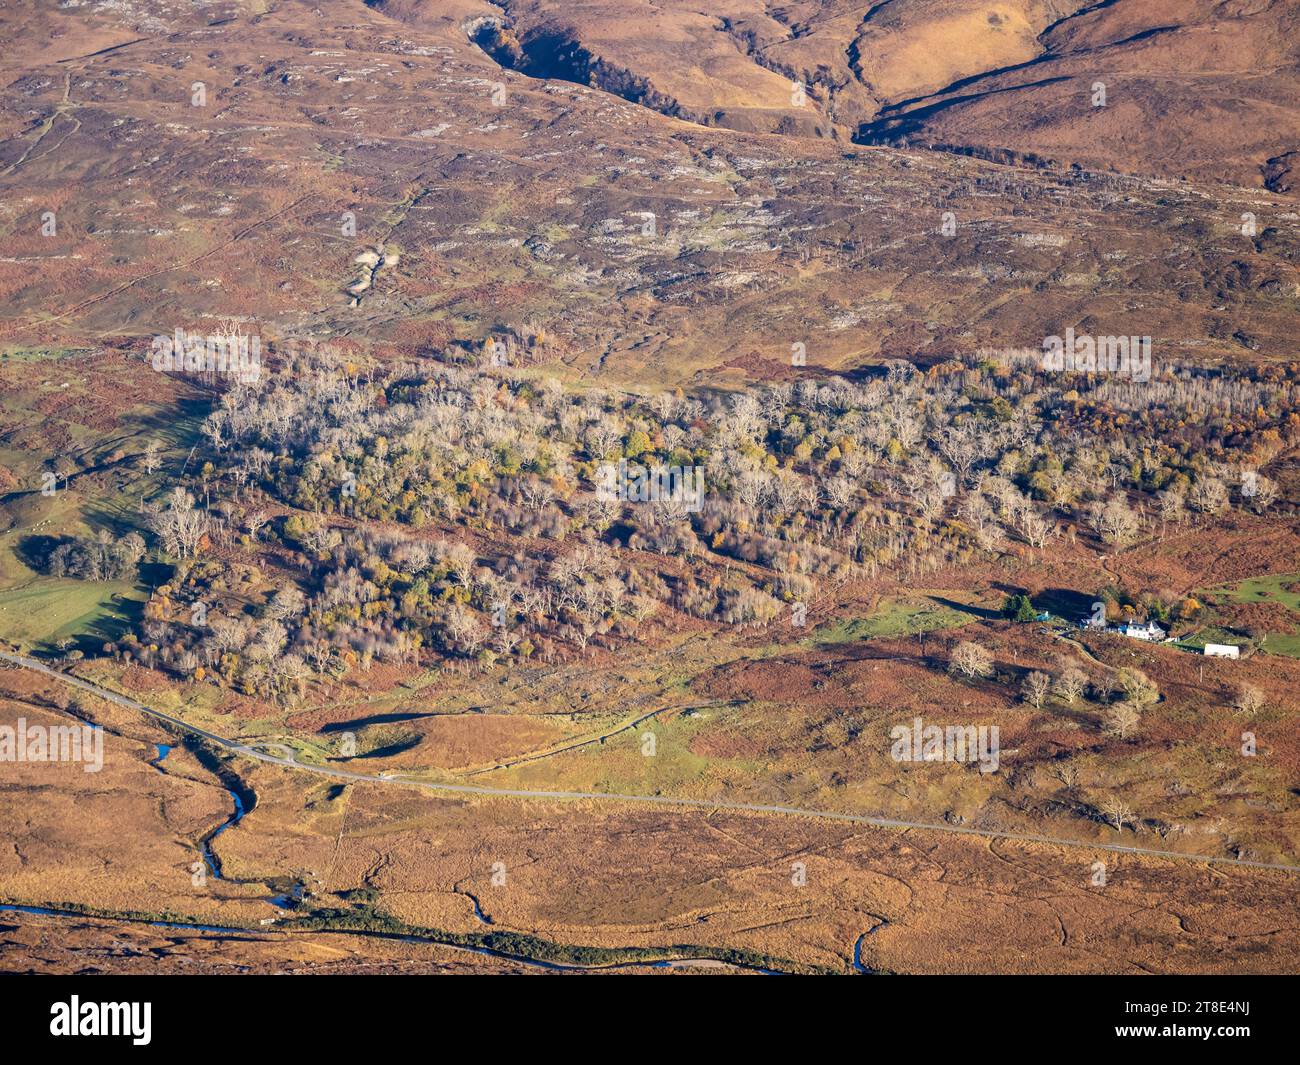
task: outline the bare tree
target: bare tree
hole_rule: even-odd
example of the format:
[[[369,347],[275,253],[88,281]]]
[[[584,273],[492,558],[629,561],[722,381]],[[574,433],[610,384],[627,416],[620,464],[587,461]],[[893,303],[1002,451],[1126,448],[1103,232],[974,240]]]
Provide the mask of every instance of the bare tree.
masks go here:
[[[1087,676],[1082,669],[1072,663],[1064,666],[1056,681],[1056,691],[1072,706],[1087,687],[1088,680]]]
[[[444,621],[445,630],[455,644],[471,654],[478,648],[482,640],[482,630],[475,616],[458,603],[453,603],[447,612]]]
[[[467,584],[470,574],[475,562],[475,555],[472,549],[465,544],[457,542],[446,548],[442,560],[461,584]]]
[[[1137,537],[1140,526],[1138,515],[1130,508],[1126,500],[1121,495],[1115,495],[1104,504],[1094,504],[1090,516],[1094,528],[1105,542],[1122,547],[1132,543]]]
[[[1213,515],[1220,514],[1228,508],[1229,504],[1228,490],[1222,481],[1214,477],[1200,477],[1195,481],[1188,495],[1188,502],[1197,511]]]
[[[971,526],[981,547],[988,549],[994,542],[995,526],[993,512],[985,496],[978,493],[971,493],[963,503],[960,512],[964,521]]]
[[[1032,671],[1024,679],[1021,690],[1026,701],[1031,703],[1036,708],[1040,710],[1051,687],[1051,678],[1045,673],[1038,671]]]
[[[317,674],[321,674],[332,657],[333,651],[329,644],[319,641],[312,644],[307,651],[307,656],[311,660]]]
[[[245,515],[244,520],[245,529],[252,540],[256,541],[260,530],[269,520],[269,516],[264,510],[256,509]]]
[[[243,647],[247,638],[244,624],[240,620],[219,614],[210,614],[208,618],[208,627],[215,646],[219,653],[225,653],[232,650],[237,650]]]
[[[1119,683],[1114,673],[1108,670],[1094,677],[1091,681],[1091,685],[1097,697],[1103,701],[1110,701],[1119,689]]]
[[[1076,765],[1068,761],[1055,763],[1054,770],[1057,777],[1065,788],[1071,790],[1077,786],[1078,780],[1078,769]]]
[[[276,621],[269,620],[258,626],[253,639],[247,648],[247,655],[255,661],[267,663],[278,656],[286,641],[286,631],[283,625]]]
[[[1100,810],[1117,831],[1121,831],[1126,824],[1136,824],[1136,814],[1126,803],[1114,796],[1104,801]]]
[[[1019,512],[1017,516],[1017,529],[1031,547],[1042,549],[1052,531],[1052,525],[1038,514],[1031,506],[1026,505]]]
[[[1185,516],[1186,506],[1186,496],[1184,492],[1171,489],[1159,492],[1158,498],[1160,518],[1165,522],[1173,522],[1180,523]]]
[[[1130,701],[1139,707],[1157,702],[1160,696],[1158,687],[1144,671],[1134,668],[1120,668],[1116,674],[1116,679]]]
[[[971,678],[988,676],[992,672],[993,664],[992,656],[986,649],[978,644],[968,641],[962,641],[957,644],[952,653],[949,664],[949,670]]]
[[[302,614],[305,604],[303,593],[295,586],[287,584],[276,591],[267,607],[266,616],[278,621],[282,621]]]
[[[1106,710],[1104,716],[1106,731],[1111,734],[1116,735],[1121,739],[1126,739],[1140,725],[1141,717],[1139,708],[1133,703],[1125,701],[1110,705]]]
[[[186,558],[192,557],[211,527],[211,519],[207,512],[194,509],[193,497],[178,485],[169,495],[164,508],[151,503],[145,507],[145,523],[162,540],[165,551]]]
[[[1233,709],[1240,714],[1254,714],[1263,708],[1265,701],[1263,692],[1259,688],[1244,682],[1237,686],[1232,703]]]
[[[622,438],[621,427],[611,418],[603,416],[588,426],[584,434],[584,443],[590,456],[597,460],[604,460]]]
[[[980,427],[972,422],[966,422],[961,425],[947,427],[931,436],[929,441],[952,466],[963,481],[967,476],[973,463],[981,456]]]
[[[1250,482],[1251,488],[1248,495],[1243,491],[1243,495],[1256,512],[1261,513],[1267,509],[1278,497],[1279,492],[1278,485],[1271,479],[1262,475],[1257,474],[1252,477]]]

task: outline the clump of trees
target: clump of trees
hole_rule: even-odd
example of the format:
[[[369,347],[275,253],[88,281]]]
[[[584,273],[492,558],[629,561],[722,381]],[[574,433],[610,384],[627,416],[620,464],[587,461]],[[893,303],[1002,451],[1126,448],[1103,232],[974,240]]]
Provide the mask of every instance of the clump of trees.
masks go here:
[[[146,504],[143,510],[145,524],[159,539],[165,552],[187,559],[192,557],[206,541],[212,526],[212,520],[208,510],[196,508],[193,496],[181,486],[175,486],[162,502]]]
[[[1022,698],[1036,709],[1041,709],[1052,694],[1071,707],[1087,694],[1101,703],[1100,724],[1106,733],[1126,740],[1139,730],[1143,711],[1160,698],[1158,686],[1141,670],[1129,668],[1102,671],[1091,678],[1074,660],[1064,658],[1054,674],[1038,670],[1029,671],[1023,678],[1020,691]],[[1115,698],[1122,693],[1124,698]]]
[[[144,523],[178,574],[131,649],[171,668],[285,694],[309,674],[436,656],[452,667],[575,653],[624,641],[666,609],[737,627],[771,625],[826,583],[885,574],[908,578],[946,565],[1017,556],[1090,529],[1099,544],[1128,544],[1170,522],[1217,513],[1222,501],[1255,509],[1276,493],[1236,487],[1241,455],[1258,467],[1300,428],[1285,419],[1298,390],[1289,379],[1166,374],[1139,396],[1118,383],[1069,374],[1046,378],[1027,363],[992,355],[954,360],[925,372],[900,361],[862,379],[808,379],[726,392],[639,394],[573,389],[501,368],[436,362],[378,367],[305,352],[276,372],[232,384],[203,424],[203,443],[184,484],[144,507]],[[629,469],[672,467],[703,471],[702,497],[634,500],[601,488],[621,462]],[[248,609],[236,567],[204,565],[209,551],[257,545],[291,584],[261,611]],[[1052,684],[1072,703],[1084,684],[1059,676]],[[973,652],[966,651],[962,675],[984,676]],[[1033,614],[1026,598],[1016,603],[1016,617]]]
[[[44,561],[43,571],[53,577],[69,577],[98,582],[134,579],[146,550],[144,539],[136,532],[129,533],[119,539],[115,538],[106,530],[101,530],[92,538],[64,538],[49,551]]]
[[[1029,596],[1024,594],[1012,596],[1007,596],[1004,601],[1002,609],[1003,615],[1020,623],[1032,622],[1038,618],[1038,612],[1033,606]]]

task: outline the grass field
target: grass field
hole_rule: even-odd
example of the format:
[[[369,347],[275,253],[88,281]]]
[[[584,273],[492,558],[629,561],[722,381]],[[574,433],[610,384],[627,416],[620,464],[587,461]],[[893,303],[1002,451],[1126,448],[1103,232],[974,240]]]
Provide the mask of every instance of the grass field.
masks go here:
[[[140,501],[159,495],[182,471],[198,434],[206,403],[174,391],[174,381],[156,395],[139,390],[128,365],[107,358],[93,359],[78,351],[30,349],[0,352],[4,398],[0,403],[11,446],[0,449],[0,464],[7,478],[0,508],[0,639],[47,650],[64,637],[79,637],[82,651],[98,651],[102,643],[118,638],[139,616],[149,578],[143,569],[140,580],[104,583],[47,577],[36,571],[38,557],[59,537],[92,537],[104,529],[116,538],[139,526]],[[159,467],[147,474],[138,459],[150,439],[160,442]],[[47,495],[41,474],[55,469],[61,460],[60,477]],[[48,414],[39,404],[53,402],[50,397],[61,397]],[[82,416],[90,408],[97,417]]]
[[[1300,573],[1267,575],[1248,579],[1232,584],[1209,589],[1206,594],[1211,601],[1218,602],[1224,601],[1246,603],[1271,602],[1280,604],[1300,615],[1300,590],[1288,590],[1287,585],[1300,585]]]
[[[1300,572],[1262,576],[1208,589],[1203,594],[1204,601],[1213,606],[1222,607],[1234,604],[1280,606],[1294,616],[1296,629],[1300,630]],[[1269,630],[1260,643],[1261,649],[1269,653],[1300,658],[1300,631],[1283,632]],[[1240,637],[1236,639],[1215,642],[1240,642]]]
[[[816,629],[800,646],[811,647],[881,637],[888,637],[955,628],[976,620],[977,615],[952,605],[932,600],[891,600],[882,601],[879,610],[867,617],[840,619]]]
[[[1300,634],[1268,633],[1261,642],[1261,649],[1268,653],[1283,655],[1300,658]]]
[[[87,644],[112,638],[128,624],[131,610],[138,610],[146,597],[132,581],[97,582],[41,576],[23,560],[19,545],[31,535],[88,535],[92,529],[83,519],[84,502],[77,491],[61,491],[51,498],[32,493],[7,506],[7,513],[13,525],[0,539],[0,638],[31,647],[42,645],[49,647],[63,637],[85,637]]]
[[[25,585],[0,591],[0,637],[18,644],[51,644],[62,637],[74,637],[127,625],[130,607],[122,603],[143,603],[144,597],[131,582],[94,582],[57,578],[38,578]]]

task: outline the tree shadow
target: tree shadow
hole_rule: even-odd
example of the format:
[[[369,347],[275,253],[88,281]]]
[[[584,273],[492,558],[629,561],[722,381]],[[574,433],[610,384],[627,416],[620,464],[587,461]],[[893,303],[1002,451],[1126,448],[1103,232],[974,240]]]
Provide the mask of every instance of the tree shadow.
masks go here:
[[[76,648],[87,655],[98,655],[102,653],[104,644],[118,642],[138,628],[143,619],[144,603],[114,594],[110,609],[97,616],[75,640]]]
[[[38,534],[19,537],[13,548],[14,554],[23,565],[38,573],[45,573],[48,567],[50,554],[60,545],[72,542],[71,537]]]
[[[1096,600],[1095,594],[1083,593],[1073,589],[1053,588],[1044,590],[1032,598],[1033,605],[1038,608],[1067,619],[1083,618],[1091,614],[1093,604]]]
[[[392,743],[356,756],[361,759],[378,758],[387,758],[412,749],[422,743],[422,737],[418,736]]]
[[[140,531],[141,527],[140,521],[127,517],[127,512],[134,516],[134,510],[126,511],[125,507],[113,509],[97,500],[82,507],[83,520],[92,528],[92,534],[102,529],[106,530],[116,539],[120,539],[132,531]]]
[[[375,715],[346,721],[332,722],[321,727],[317,732],[324,734],[359,730],[368,726],[394,723],[421,719],[436,716],[432,713],[412,712],[408,713],[395,713]]]
[[[1000,610],[960,602],[936,595],[929,595],[925,598],[937,604],[961,613],[965,613],[986,620],[996,620],[1002,618],[1003,614]]]

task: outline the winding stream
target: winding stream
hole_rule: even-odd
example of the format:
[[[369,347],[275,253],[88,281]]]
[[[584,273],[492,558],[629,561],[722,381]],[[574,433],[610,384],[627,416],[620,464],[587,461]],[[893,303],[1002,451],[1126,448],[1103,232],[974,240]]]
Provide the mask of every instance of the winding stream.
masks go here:
[[[219,835],[239,823],[245,815],[246,811],[243,799],[233,790],[226,788],[226,792],[232,799],[234,808],[231,816],[201,840],[201,851],[203,860],[213,879],[222,879],[220,861],[213,851],[212,844]],[[162,773],[166,773],[161,764],[170,754],[175,749],[173,745],[163,744],[156,744],[157,756],[148,763]]]
[[[637,961],[590,965],[546,961],[484,947],[466,946],[443,942],[435,937],[350,929],[317,929],[312,932],[300,934],[346,935],[391,939],[409,943],[438,946],[453,950],[477,954],[550,971],[595,972],[642,968],[669,969],[705,963],[723,968],[740,969],[764,975],[788,975],[782,971],[707,958],[682,958],[648,961]],[[141,917],[106,916],[25,905],[0,903],[0,912],[12,912],[49,917],[121,922],[171,930],[193,931],[206,934],[266,937],[267,931],[235,926],[218,926],[187,922],[158,920]],[[295,934],[281,931],[275,935]]]
[[[889,919],[881,917],[878,923],[859,936],[854,943],[852,958],[852,965],[855,973],[866,975],[878,975],[878,971],[863,963],[861,957],[861,951],[864,940],[889,924]]]
[[[120,695],[54,671],[32,660],[0,652],[0,658],[86,689],[106,700],[136,709],[187,732],[184,744],[203,768],[213,773],[233,802],[231,815],[199,841],[203,860],[214,879],[223,879],[220,861],[213,849],[213,842],[223,832],[239,823],[257,804],[257,795],[223,764],[216,752],[204,746],[204,742],[269,762],[369,782],[385,779],[303,766],[293,761],[271,757],[191,726]],[[536,968],[558,971],[613,971],[627,969],[670,969],[680,967],[705,966],[736,969],[767,975],[786,975],[785,971],[755,964],[690,954],[677,958],[589,964],[549,961],[488,947],[449,942],[437,936],[343,928],[302,929],[300,934],[356,935],[432,945],[483,955]],[[0,903],[0,911],[60,918],[111,921],[218,936],[259,936],[292,934],[291,930],[281,929],[276,932],[245,926],[220,926],[191,921],[164,920],[145,916],[105,914],[16,903]],[[302,885],[296,885],[289,893],[270,896],[265,901],[279,908],[302,899]],[[146,763],[166,775],[163,764],[176,746],[158,743],[156,756]],[[475,896],[465,893],[471,900],[475,920],[484,925],[494,925]],[[477,793],[495,793],[497,789],[463,786],[453,790]],[[264,879],[246,882],[268,884]]]
[[[205,837],[202,841],[202,851],[203,859],[214,879],[222,879],[220,862],[215,853],[212,846],[217,837],[230,828],[238,824],[246,814],[244,804],[240,796],[233,791],[227,789],[227,793],[234,802],[234,811],[230,817]]]

